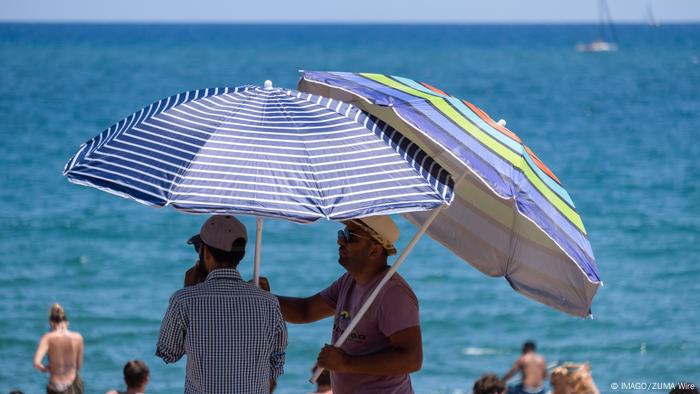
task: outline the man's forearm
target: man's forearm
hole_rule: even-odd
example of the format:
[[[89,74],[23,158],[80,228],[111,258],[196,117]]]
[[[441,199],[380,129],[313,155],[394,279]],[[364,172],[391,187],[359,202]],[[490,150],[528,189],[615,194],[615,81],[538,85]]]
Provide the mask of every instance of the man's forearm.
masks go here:
[[[506,382],[512,378],[516,372],[516,370],[509,370],[503,377],[501,380],[504,382]]]
[[[285,321],[298,324],[311,322],[308,319],[306,300],[302,298],[288,297],[276,295],[279,301],[282,314]]]
[[[408,374],[420,370],[422,366],[422,353],[406,349],[390,348],[373,354],[361,356],[350,356],[348,355],[341,372],[382,376],[394,376]]]

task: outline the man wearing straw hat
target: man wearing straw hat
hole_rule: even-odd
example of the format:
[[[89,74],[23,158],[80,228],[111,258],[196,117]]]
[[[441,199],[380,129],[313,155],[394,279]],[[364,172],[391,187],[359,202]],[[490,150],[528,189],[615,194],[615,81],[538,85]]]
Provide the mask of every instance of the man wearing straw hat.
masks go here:
[[[333,393],[413,393],[409,374],[419,370],[422,365],[422,346],[417,298],[405,280],[396,272],[380,291],[364,316],[340,348],[329,345],[324,346],[317,358],[318,366],[330,370]],[[389,216],[374,216],[343,222],[347,226],[338,232],[339,263],[348,271],[323,291],[307,298],[297,298],[278,296],[285,320],[292,323],[309,323],[334,315],[334,321],[332,338],[334,343],[343,332],[369,295],[377,286],[388,269],[387,257],[396,253],[395,244],[399,235],[398,228]],[[270,287],[263,280],[263,287]]]

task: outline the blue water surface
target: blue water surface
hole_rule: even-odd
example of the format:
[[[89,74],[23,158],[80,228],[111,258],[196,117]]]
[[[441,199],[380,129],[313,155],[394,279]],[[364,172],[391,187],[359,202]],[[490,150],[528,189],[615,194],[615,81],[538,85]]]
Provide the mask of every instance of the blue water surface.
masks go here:
[[[122,386],[121,370],[127,359],[143,358],[151,368],[150,393],[169,393],[183,390],[184,362],[168,366],[154,356],[157,334],[170,294],[181,286],[184,271],[196,258],[184,240],[197,231],[204,217],[154,209],[89,188],[69,184],[62,174],[63,165],[84,141],[143,106],[174,93],[208,87],[260,84],[270,78],[278,86],[295,87],[299,69],[376,72],[405,76],[433,84],[486,110],[495,119],[503,118],[559,177],[575,202],[587,228],[604,283],[593,304],[594,320],[584,320],[564,315],[516,294],[503,279],[487,278],[428,238],[422,239],[401,270],[420,299],[424,352],[423,369],[412,377],[417,393],[469,393],[474,380],[483,372],[506,372],[524,340],[535,339],[548,361],[590,361],[595,379],[604,393],[616,382],[672,382],[681,379],[700,382],[700,167],[700,25],[619,26],[620,51],[611,53],[576,53],[574,44],[595,39],[597,26],[265,25],[180,25],[0,24],[0,270],[0,393],[17,388],[27,393],[41,393],[47,377],[32,369],[31,361],[39,338],[47,329],[46,312],[53,301],[63,304],[71,320],[71,328],[82,332],[86,344],[83,377],[91,394]],[[300,296],[311,295],[342,274],[335,243],[336,222],[305,225],[267,220],[264,233],[263,270],[277,293]],[[303,393],[313,388],[306,380],[319,348],[330,339],[330,321],[289,326],[290,344],[284,373],[277,393]],[[403,247],[416,229],[399,217]],[[252,252],[240,266],[244,277],[251,277]],[[254,218],[244,219],[252,234]]]

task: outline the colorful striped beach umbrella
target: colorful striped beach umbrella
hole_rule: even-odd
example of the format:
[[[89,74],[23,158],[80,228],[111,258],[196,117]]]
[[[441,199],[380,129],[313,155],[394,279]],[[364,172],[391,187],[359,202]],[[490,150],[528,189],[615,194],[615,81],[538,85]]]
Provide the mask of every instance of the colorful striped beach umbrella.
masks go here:
[[[451,96],[427,84],[389,75],[339,72],[303,72],[299,85],[299,90],[348,102],[386,122],[432,157],[456,179],[464,177],[455,188],[455,201],[440,213],[427,231],[430,236],[482,272],[493,277],[505,277],[516,291],[558,310],[581,317],[589,316],[593,298],[601,281],[585,228],[572,200],[557,178],[518,137],[501,122],[495,122],[484,112],[469,102]],[[421,225],[429,218],[429,214],[419,212],[403,213],[414,224]]]

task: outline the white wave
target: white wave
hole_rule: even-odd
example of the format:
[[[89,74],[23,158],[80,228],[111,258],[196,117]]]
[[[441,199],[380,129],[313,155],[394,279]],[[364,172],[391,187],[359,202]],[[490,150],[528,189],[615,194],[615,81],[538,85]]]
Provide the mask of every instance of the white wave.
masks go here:
[[[500,352],[495,349],[486,348],[472,347],[468,347],[464,349],[463,348],[462,353],[469,356],[477,356],[492,355],[497,354]]]

